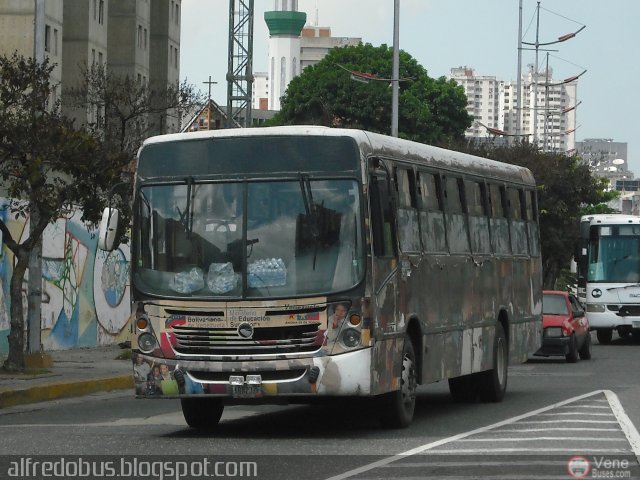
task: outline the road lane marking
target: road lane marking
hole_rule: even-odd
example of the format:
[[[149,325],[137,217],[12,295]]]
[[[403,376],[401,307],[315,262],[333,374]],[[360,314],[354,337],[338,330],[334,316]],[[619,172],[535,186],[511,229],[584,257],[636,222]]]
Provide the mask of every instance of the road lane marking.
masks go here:
[[[624,410],[617,396],[613,391],[605,390],[604,393],[610,405],[612,410],[628,440],[635,455],[640,464],[640,435]]]
[[[604,394],[615,412],[613,405],[617,399],[614,393],[607,390],[597,390],[588,393],[570,398],[499,422],[435,441],[382,459],[329,478],[326,480],[343,480],[379,468],[388,466],[393,463],[411,456],[421,454],[428,451],[439,454],[448,453],[505,453],[528,452],[562,452],[573,453],[576,449],[552,448],[554,449],[532,448],[468,449],[435,450],[440,447],[472,436],[497,429],[497,428],[515,424],[534,423],[558,423],[562,422],[573,423],[620,424],[622,428],[628,430],[629,434],[625,431],[628,439],[633,439],[636,444],[630,444],[638,457],[636,448],[640,448],[640,437],[625,413],[621,405],[617,400],[619,414],[614,415],[618,420],[623,419],[624,424],[615,421],[593,420],[553,420],[534,422],[521,422],[521,421],[563,406],[598,395]],[[624,449],[590,449],[590,452],[614,454],[629,453]]]

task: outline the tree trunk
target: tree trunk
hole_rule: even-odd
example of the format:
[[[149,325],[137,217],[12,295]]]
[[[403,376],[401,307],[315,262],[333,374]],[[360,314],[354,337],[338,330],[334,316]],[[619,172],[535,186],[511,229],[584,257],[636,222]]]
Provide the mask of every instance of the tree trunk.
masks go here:
[[[16,257],[17,261],[12,274],[10,284],[10,298],[11,302],[10,313],[10,332],[8,336],[9,350],[8,355],[4,363],[3,368],[7,370],[20,370],[24,369],[24,353],[25,331],[23,308],[22,287],[29,260],[29,252],[25,251],[21,249]]]

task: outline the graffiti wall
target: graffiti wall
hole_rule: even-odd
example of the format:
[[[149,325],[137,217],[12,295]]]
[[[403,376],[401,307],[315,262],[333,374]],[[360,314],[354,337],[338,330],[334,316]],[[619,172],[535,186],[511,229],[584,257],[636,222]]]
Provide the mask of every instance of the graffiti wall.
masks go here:
[[[56,350],[118,343],[128,338],[128,318],[130,314],[129,281],[129,265],[130,253],[127,244],[112,252],[105,252],[97,249],[97,231],[91,230],[80,220],[81,214],[77,212],[68,218],[60,218],[44,231],[42,259],[42,308],[41,312],[42,342],[45,350]],[[0,352],[8,352],[8,344],[10,301],[9,287],[14,262],[12,253],[3,245],[0,256]],[[8,226],[13,238],[22,242],[28,237],[29,221],[21,218],[16,220],[6,209],[0,207],[0,218]],[[28,272],[21,290],[26,322],[27,290]]]

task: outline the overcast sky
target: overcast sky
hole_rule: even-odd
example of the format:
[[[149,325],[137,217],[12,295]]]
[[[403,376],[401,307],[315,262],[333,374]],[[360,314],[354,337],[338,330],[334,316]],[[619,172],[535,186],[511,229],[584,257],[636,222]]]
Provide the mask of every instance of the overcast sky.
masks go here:
[[[559,51],[550,53],[549,62],[556,78],[566,78],[588,70],[579,80],[577,122],[576,139],[605,138],[628,143],[628,158],[631,170],[640,176],[640,122],[638,118],[640,107],[640,0],[548,0],[541,2],[539,43],[550,42],[585,25],[585,29],[569,41],[550,47]],[[518,12],[519,0],[400,0],[400,46],[424,66],[432,77],[447,76],[452,67],[467,66],[476,69],[476,74],[494,76],[501,80],[515,80],[517,71]],[[214,101],[226,105],[226,85],[229,0],[182,0],[181,77],[207,91],[208,76],[219,83],[212,88]],[[299,0],[299,10],[307,13],[307,24],[331,27],[333,36],[360,37],[364,43],[393,45],[393,0]],[[264,12],[273,9],[273,0],[255,0],[254,33],[254,72],[267,71],[268,32],[264,20]],[[523,40],[535,43],[535,20],[536,0],[523,0]],[[535,61],[534,51],[523,51],[522,70]],[[545,63],[546,52],[540,51],[539,64]]]

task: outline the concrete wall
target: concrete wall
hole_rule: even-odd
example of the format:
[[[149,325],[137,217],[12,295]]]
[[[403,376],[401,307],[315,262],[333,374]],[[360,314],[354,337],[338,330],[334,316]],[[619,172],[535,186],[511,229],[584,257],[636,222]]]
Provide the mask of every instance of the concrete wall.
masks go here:
[[[130,255],[128,246],[124,245],[114,252],[107,253],[97,249],[97,231],[88,231],[78,212],[68,218],[61,218],[47,228],[43,239],[42,340],[45,350],[59,350],[80,347],[89,347],[117,343],[128,338],[128,320],[130,313],[129,278],[129,265]],[[14,260],[11,252],[3,247],[0,257],[0,352],[8,352],[10,298],[9,289]],[[21,219],[17,220],[5,209],[0,208],[0,218],[8,225],[13,237],[22,242],[28,235],[28,223]],[[23,286],[23,302],[26,317],[26,277]],[[7,202],[0,198],[0,206]]]

